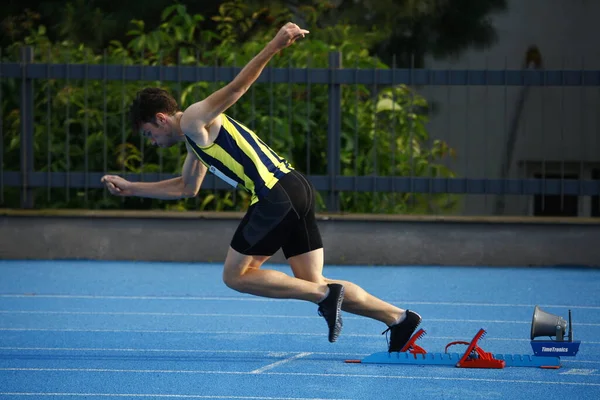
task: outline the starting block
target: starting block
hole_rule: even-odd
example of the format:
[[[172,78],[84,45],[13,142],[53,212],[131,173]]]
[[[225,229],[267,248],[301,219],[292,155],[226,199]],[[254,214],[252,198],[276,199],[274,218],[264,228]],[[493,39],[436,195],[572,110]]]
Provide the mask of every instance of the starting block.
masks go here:
[[[427,333],[421,328],[410,339],[400,352],[380,352],[372,354],[360,360],[346,360],[347,363],[382,364],[441,365],[449,365],[461,368],[475,368],[502,369],[506,367],[534,367],[556,369],[561,366],[559,357],[546,357],[530,355],[506,354],[493,354],[485,351],[479,347],[477,343],[486,333],[485,329],[480,329],[470,342],[462,341],[454,341],[447,345],[444,353],[428,353],[415,342]],[[464,353],[448,353],[448,347],[459,345],[468,345]]]

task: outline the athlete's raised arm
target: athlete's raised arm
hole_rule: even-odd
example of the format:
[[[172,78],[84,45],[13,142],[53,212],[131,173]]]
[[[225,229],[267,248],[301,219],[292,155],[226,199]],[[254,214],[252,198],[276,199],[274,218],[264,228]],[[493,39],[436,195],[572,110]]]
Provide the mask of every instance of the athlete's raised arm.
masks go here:
[[[273,56],[281,50],[293,44],[297,39],[306,35],[310,32],[293,23],[288,23],[281,28],[275,36],[240,72],[229,84],[213,93],[203,100],[195,103],[186,109],[181,121],[183,127],[191,127],[187,124],[194,124],[194,128],[205,127],[211,124],[213,120],[236,102],[258,78],[265,67]]]

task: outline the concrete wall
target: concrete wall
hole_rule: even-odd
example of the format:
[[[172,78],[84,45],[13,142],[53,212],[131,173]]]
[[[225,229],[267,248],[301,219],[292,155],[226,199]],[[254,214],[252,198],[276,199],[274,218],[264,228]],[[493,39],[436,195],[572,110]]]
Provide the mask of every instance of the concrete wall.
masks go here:
[[[429,217],[321,216],[319,222],[325,246],[325,264],[362,265],[485,265],[508,266],[549,265],[577,265],[600,266],[600,222],[591,220],[564,221],[553,219],[519,220],[486,218],[482,219]],[[50,213],[18,211],[0,213],[0,259],[77,259],[206,262],[223,262],[230,239],[241,217],[237,214],[183,213],[55,212]],[[279,252],[271,261],[285,262]]]
[[[600,28],[596,18],[600,13],[600,2],[591,0],[510,0],[508,12],[492,16],[492,21],[498,32],[498,41],[488,49],[467,51],[454,60],[436,60],[431,58],[426,61],[426,67],[436,69],[523,69],[527,49],[533,44],[540,49],[544,69],[600,70],[600,48],[597,44]],[[531,89],[525,101],[518,130],[514,156],[510,171],[510,178],[528,178],[542,171],[530,161],[559,162],[558,173],[562,168],[562,162],[575,162],[564,172],[575,172],[585,179],[591,179],[591,169],[600,164],[600,89],[596,87],[537,87]],[[449,165],[462,176],[477,178],[499,178],[502,158],[511,122],[516,112],[516,104],[522,89],[518,87],[421,87],[421,92],[431,101],[440,105],[440,112],[432,119],[429,129],[433,137],[446,140],[458,152],[458,158]],[[494,213],[495,198],[480,196],[467,196],[464,213],[470,215],[490,215]],[[529,196],[515,196],[508,199],[505,215],[529,215]],[[580,205],[580,215],[589,217],[589,205],[583,201]]]

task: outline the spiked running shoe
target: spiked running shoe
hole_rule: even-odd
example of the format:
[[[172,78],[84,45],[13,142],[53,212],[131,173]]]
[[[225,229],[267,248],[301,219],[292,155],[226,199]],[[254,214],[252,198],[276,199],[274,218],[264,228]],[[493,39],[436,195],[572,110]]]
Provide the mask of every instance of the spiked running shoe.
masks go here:
[[[422,319],[420,315],[410,310],[406,310],[406,318],[401,322],[391,326],[381,334],[384,334],[390,331],[390,335],[388,352],[399,352],[409,340],[419,325]]]
[[[325,318],[329,329],[328,340],[332,343],[336,341],[341,332],[343,324],[341,314],[341,306],[344,295],[344,287],[340,284],[328,284],[329,289],[330,291],[328,296],[318,304],[319,306],[318,311],[319,315]]]

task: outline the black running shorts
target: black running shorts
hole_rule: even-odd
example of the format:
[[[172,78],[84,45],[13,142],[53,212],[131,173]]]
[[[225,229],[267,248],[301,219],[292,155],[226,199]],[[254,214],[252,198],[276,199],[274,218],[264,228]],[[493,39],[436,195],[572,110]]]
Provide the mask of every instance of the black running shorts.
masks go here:
[[[306,253],[316,249],[322,248],[322,241],[315,217],[315,189],[305,176],[293,169],[278,181],[265,197],[249,207],[247,212],[236,231],[231,242],[231,247],[240,253],[248,255],[273,256],[281,247],[286,258]]]

